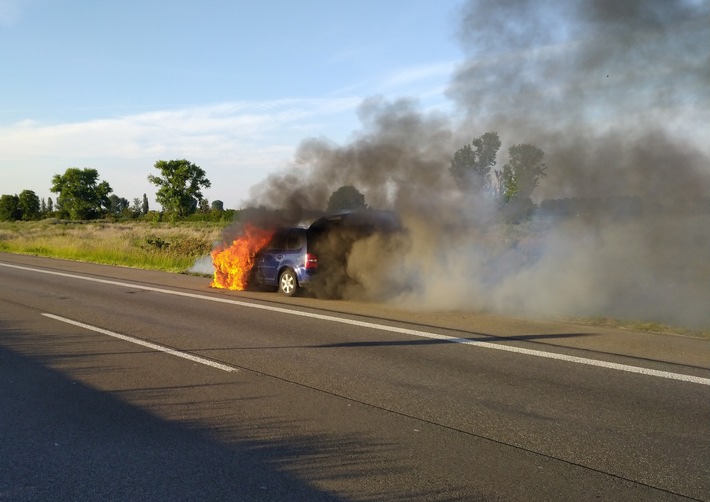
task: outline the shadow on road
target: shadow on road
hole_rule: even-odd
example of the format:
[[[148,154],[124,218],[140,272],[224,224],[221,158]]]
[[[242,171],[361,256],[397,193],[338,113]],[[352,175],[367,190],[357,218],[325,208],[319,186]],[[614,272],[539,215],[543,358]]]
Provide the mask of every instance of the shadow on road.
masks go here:
[[[358,347],[381,346],[407,346],[430,345],[453,343],[457,343],[463,340],[471,342],[476,342],[531,341],[580,337],[589,336],[594,336],[588,333],[569,333],[567,334],[541,334],[521,335],[506,337],[499,337],[488,335],[477,337],[466,337],[446,339],[397,340],[389,340],[379,341],[375,340],[318,345],[319,348]]]
[[[383,460],[398,446],[377,443],[362,437],[315,434],[306,436],[297,425],[275,421],[256,420],[219,426],[190,419],[168,420],[122,398],[120,394],[99,391],[51,367],[51,357],[36,344],[51,343],[47,338],[9,328],[0,321],[0,430],[3,438],[0,445],[0,500],[24,501],[35,500],[172,500],[304,501],[375,500],[459,500],[453,487],[422,493],[393,493],[383,486],[371,487],[354,497],[345,487],[340,494],[318,486],[344,486],[356,478],[364,489],[369,477],[388,468]],[[139,391],[145,399],[171,390],[147,386]],[[208,400],[200,403],[172,402],[173,407],[208,405]],[[240,406],[239,398],[227,403],[217,403],[217,408]],[[108,371],[112,368],[84,368],[79,373]],[[224,438],[225,427],[231,440]]]

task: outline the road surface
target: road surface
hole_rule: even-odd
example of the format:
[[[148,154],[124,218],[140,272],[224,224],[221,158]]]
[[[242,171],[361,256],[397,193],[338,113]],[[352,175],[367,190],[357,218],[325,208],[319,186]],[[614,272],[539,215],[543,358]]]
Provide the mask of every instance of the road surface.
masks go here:
[[[210,289],[205,278],[5,254],[0,258],[0,500],[694,500],[710,500],[710,341],[612,330],[563,323],[465,313],[410,312],[385,306]]]

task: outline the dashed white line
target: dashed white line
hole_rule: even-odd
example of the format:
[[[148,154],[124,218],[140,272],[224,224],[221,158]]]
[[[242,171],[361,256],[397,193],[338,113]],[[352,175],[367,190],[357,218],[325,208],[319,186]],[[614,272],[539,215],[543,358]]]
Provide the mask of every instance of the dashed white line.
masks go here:
[[[52,314],[44,313],[42,315],[49,318],[86,329],[101,333],[115,338],[152,349],[218,369],[229,372],[237,371],[236,368],[184,352],[136,338],[117,333],[101,328],[73,320]]]
[[[235,305],[250,308],[309,318],[372,329],[472,346],[574,363],[637,374],[710,386],[710,379],[696,376],[610,362],[544,351],[528,349],[496,343],[472,340],[423,331],[338,317],[330,315],[319,314],[237,300],[171,290],[137,284],[111,280],[88,277],[61,272],[37,269],[23,266],[0,263],[1,266],[58,276],[117,286],[138,289],[189,298]]]

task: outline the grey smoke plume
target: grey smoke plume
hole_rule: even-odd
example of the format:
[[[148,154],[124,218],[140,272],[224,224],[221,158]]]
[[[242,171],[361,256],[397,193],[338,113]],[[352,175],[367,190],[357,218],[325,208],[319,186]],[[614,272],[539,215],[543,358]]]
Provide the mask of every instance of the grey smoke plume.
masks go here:
[[[453,76],[448,95],[466,115],[463,122],[435,113],[422,113],[413,101],[385,102],[376,98],[365,101],[360,110],[362,128],[351,143],[339,146],[321,138],[303,141],[292,168],[254,188],[252,204],[287,209],[295,220],[324,208],[331,193],[343,184],[358,187],[371,207],[398,211],[407,233],[398,235],[376,235],[355,243],[348,257],[347,274],[356,281],[342,292],[347,297],[392,301],[420,308],[492,310],[511,314],[620,317],[708,327],[710,323],[710,55],[710,3],[702,0],[566,1],[498,0],[467,2],[461,10],[460,37],[467,57]],[[546,218],[541,210],[533,221],[523,225],[505,225],[496,220],[496,201],[486,193],[467,193],[456,186],[448,170],[454,151],[487,131],[497,131],[504,143],[497,164],[503,165],[509,145],[529,142],[545,151],[548,175],[535,193],[537,199],[566,199],[575,210],[565,218]]]
[[[468,112],[470,125],[479,125],[483,116],[488,126],[542,147],[550,165],[556,166],[540,194],[547,197],[622,195],[653,196],[667,198],[706,195],[709,143],[710,93],[710,2],[690,0],[568,1],[508,0],[497,2],[469,2],[463,10],[461,37],[469,58],[455,74],[449,95]]]

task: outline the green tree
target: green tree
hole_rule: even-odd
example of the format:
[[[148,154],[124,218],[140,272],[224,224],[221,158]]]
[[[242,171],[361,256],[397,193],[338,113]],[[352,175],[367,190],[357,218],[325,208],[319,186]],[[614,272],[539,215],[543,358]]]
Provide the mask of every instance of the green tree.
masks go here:
[[[16,195],[10,195],[7,194],[0,196],[0,221],[13,221],[18,220],[22,217],[22,213],[19,207],[19,197]]]
[[[144,192],[143,196],[141,210],[140,209],[141,214],[145,215],[148,213],[149,209],[149,204],[148,199],[146,194]]]
[[[54,206],[53,201],[51,197],[48,197],[47,202],[47,213],[53,213],[54,209]]]
[[[142,213],[142,203],[140,198],[134,198],[132,203],[130,207],[130,211],[131,211],[133,217],[137,217],[141,215]]]
[[[219,200],[214,200],[211,204],[211,209],[214,211],[220,212],[224,211],[224,206],[223,201]]]
[[[108,209],[109,213],[116,216],[119,216],[129,209],[129,201],[126,199],[113,194],[108,197],[109,204]]]
[[[363,209],[367,208],[364,195],[354,187],[349,185],[338,188],[330,197],[328,201],[326,211],[331,213],[336,212]]]
[[[74,168],[68,168],[63,176],[58,174],[53,177],[51,191],[58,194],[57,203],[61,211],[73,219],[91,219],[99,217],[110,205],[108,197],[112,190],[109,184],[104,181],[99,182],[97,170],[89,168],[82,169]]]
[[[544,152],[537,147],[527,144],[522,144],[509,147],[509,160],[501,171],[496,171],[499,188],[499,199],[502,205],[507,220],[515,223],[529,219],[534,208],[531,196],[534,190],[539,184],[542,177],[546,176],[547,165],[543,162]]]
[[[39,197],[32,190],[24,190],[19,194],[18,201],[18,207],[22,214],[21,217],[24,220],[31,220],[38,219],[40,215],[41,206]]]
[[[450,167],[450,173],[463,190],[481,190],[490,189],[492,185],[490,174],[492,167],[496,165],[496,159],[501,143],[497,132],[487,132],[481,136],[473,139],[471,145],[465,145],[454,153]]]
[[[200,189],[210,187],[211,183],[206,177],[206,172],[186,159],[165,161],[160,160],[155,163],[154,167],[160,171],[160,176],[149,175],[148,180],[159,188],[156,194],[156,200],[162,205],[164,210],[172,213],[179,217],[184,217],[195,212],[199,202],[203,197]]]

